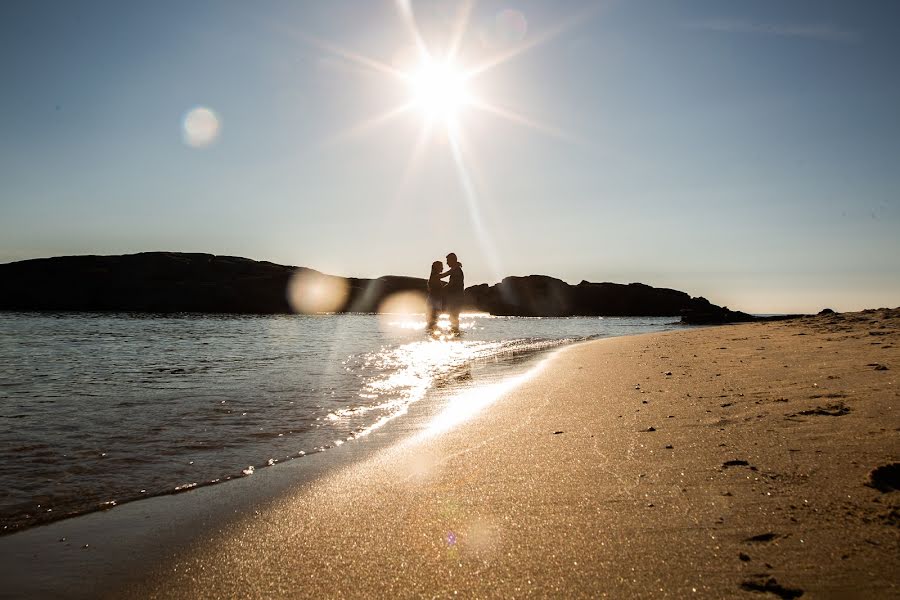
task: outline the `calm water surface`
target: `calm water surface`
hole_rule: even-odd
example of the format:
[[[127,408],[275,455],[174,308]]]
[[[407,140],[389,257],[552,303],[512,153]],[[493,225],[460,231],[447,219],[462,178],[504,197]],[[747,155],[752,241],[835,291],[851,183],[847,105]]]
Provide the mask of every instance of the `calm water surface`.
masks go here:
[[[670,329],[673,318],[583,318],[549,319],[464,316],[460,339],[432,339],[424,336],[422,318],[391,315],[265,316],[56,314],[0,313],[0,512],[0,527],[6,531],[123,502],[248,475],[256,469],[349,442],[404,414],[411,403],[427,398],[429,390],[479,364],[499,369],[519,357],[587,339]]]

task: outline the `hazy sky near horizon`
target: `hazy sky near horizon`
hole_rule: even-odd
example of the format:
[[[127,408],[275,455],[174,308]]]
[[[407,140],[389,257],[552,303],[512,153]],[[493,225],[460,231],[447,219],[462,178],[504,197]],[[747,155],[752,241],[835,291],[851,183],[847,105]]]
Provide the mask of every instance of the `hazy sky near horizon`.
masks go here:
[[[570,281],[636,281],[683,290],[735,308],[761,313],[900,306],[900,34],[900,4],[892,2],[666,2],[476,1],[456,59],[462,69],[510,55],[468,82],[470,92],[505,115],[471,106],[458,110],[458,137],[448,136],[440,118],[423,137],[424,114],[415,108],[380,121],[374,118],[410,100],[409,85],[371,64],[403,69],[413,41],[395,0],[228,2],[33,2],[0,4],[0,262],[65,254],[107,254],[159,250],[210,252],[312,267],[329,273],[367,277],[393,273],[426,277],[430,262],[456,250],[465,267],[468,284],[497,281],[502,275],[548,274]],[[425,43],[436,57],[445,52],[464,2],[422,0],[411,5]],[[220,127],[205,147],[188,144],[184,118],[197,107],[214,111]]]

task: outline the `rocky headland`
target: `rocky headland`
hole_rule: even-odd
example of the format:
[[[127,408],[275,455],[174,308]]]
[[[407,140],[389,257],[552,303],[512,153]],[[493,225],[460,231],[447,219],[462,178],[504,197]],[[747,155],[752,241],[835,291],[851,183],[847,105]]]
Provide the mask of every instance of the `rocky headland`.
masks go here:
[[[27,260],[0,265],[0,310],[41,311],[104,311],[172,313],[184,312],[270,314],[301,312],[380,312],[386,299],[401,292],[426,293],[426,279],[400,276],[386,276],[375,279],[345,278],[321,273],[312,269],[235,257],[197,253],[147,252],[128,255],[104,256],[69,256]],[[467,308],[498,315],[521,316],[679,316],[687,323],[715,323],[751,321],[756,317],[712,304],[703,297],[692,297],[684,292],[640,284],[593,283],[585,281],[575,285],[542,274],[523,277],[507,277],[496,285],[481,284],[465,289]],[[309,304],[306,298],[324,296],[324,302]]]

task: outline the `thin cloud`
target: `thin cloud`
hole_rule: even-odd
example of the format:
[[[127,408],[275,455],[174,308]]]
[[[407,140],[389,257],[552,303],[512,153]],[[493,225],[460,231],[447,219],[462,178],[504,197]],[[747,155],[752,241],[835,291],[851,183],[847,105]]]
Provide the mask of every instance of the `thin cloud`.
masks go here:
[[[840,28],[829,24],[821,23],[797,24],[782,24],[762,23],[736,19],[709,19],[685,24],[689,29],[731,33],[760,34],[787,37],[803,38],[830,42],[851,43],[859,41],[860,36],[857,32]]]

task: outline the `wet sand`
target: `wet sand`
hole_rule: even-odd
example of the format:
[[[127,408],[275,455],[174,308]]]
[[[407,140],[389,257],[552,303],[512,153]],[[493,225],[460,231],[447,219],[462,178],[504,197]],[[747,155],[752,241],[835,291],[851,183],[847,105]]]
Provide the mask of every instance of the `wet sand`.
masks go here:
[[[897,597],[900,591],[900,497],[896,467],[877,469],[900,461],[900,309],[609,339],[568,348],[555,354],[531,378],[493,399],[488,392],[454,400],[460,415],[472,409],[466,424],[399,444],[285,495],[161,562],[114,595],[165,597],[305,597],[426,596],[741,597]]]

